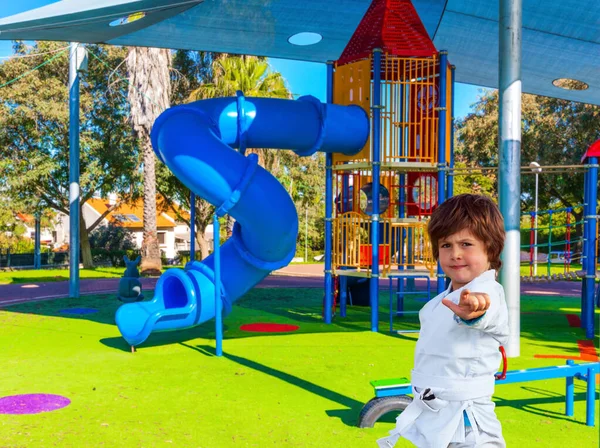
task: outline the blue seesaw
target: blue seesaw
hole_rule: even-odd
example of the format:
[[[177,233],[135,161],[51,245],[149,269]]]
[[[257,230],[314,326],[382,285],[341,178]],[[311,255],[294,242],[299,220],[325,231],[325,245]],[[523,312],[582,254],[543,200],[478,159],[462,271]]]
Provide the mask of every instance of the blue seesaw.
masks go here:
[[[574,379],[581,380],[587,383],[586,392],[586,426],[594,426],[595,414],[595,393],[596,375],[600,373],[600,362],[576,364],[572,360],[568,360],[566,365],[510,371],[506,372],[506,358],[503,352],[504,365],[503,372],[496,374],[496,382],[499,385],[558,378],[566,378],[565,416],[574,416]],[[412,402],[412,398],[408,395],[412,393],[412,388],[409,380],[405,378],[395,378],[397,379],[378,380],[370,382],[375,391],[375,397],[365,404],[360,414],[358,426],[362,428],[371,427],[384,415],[390,412],[401,412]]]

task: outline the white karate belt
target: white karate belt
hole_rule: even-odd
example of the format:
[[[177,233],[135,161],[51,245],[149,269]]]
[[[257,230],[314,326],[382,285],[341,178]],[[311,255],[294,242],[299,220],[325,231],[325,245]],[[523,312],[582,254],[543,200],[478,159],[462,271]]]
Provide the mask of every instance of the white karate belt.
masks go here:
[[[377,443],[379,448],[393,448],[401,436],[402,432],[409,426],[424,412],[430,412],[437,413],[452,401],[464,402],[460,410],[460,416],[464,410],[469,418],[477,444],[479,432],[477,424],[470,408],[473,399],[493,395],[495,380],[493,376],[477,377],[465,379],[459,379],[422,374],[412,371],[412,383],[414,399],[411,403],[399,416],[396,421],[396,428],[390,431],[390,436],[378,439]]]

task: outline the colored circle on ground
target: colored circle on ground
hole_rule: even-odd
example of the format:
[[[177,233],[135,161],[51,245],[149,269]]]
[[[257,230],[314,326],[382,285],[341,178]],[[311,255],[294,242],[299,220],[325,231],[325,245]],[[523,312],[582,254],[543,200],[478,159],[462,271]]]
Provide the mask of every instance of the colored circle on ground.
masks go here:
[[[71,309],[66,309],[60,310],[60,313],[65,314],[91,314],[95,313],[99,311],[98,309],[90,308],[69,308]]]
[[[252,332],[269,333],[273,333],[292,332],[298,330],[300,326],[287,324],[267,323],[255,323],[251,324],[246,324],[239,327],[243,331]]]
[[[35,414],[57,410],[65,407],[69,405],[71,401],[67,398],[59,395],[49,394],[23,394],[19,395],[8,396],[0,398],[0,414]]]

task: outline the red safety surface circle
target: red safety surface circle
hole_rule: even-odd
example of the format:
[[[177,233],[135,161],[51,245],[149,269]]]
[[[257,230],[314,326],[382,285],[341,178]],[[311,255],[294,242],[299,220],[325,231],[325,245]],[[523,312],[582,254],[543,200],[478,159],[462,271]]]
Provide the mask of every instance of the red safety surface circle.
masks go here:
[[[241,331],[254,332],[271,333],[292,332],[298,330],[300,326],[287,324],[267,323],[254,323],[252,324],[247,324],[240,326]]]

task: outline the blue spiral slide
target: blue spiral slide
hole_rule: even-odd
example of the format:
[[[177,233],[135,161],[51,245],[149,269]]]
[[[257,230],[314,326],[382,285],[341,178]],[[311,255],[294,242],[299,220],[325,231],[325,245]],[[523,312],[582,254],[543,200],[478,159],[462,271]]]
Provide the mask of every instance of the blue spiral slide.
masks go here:
[[[310,156],[317,151],[355,154],[365,145],[369,134],[369,121],[366,112],[358,106],[344,106],[322,103],[314,97],[303,97],[297,100],[245,97],[238,93],[238,97],[209,99],[170,108],[158,117],[152,131],[152,145],[159,159],[195,194],[216,206],[218,215],[230,214],[236,221],[232,237],[221,246],[221,290],[224,313],[230,312],[232,304],[272,271],[286,266],[294,256],[298,229],[298,220],[294,203],[282,185],[268,172],[258,165],[256,155],[245,156],[234,148],[267,148],[290,149],[302,156]],[[196,326],[215,317],[215,298],[214,259],[212,255],[200,262],[192,261],[183,269],[169,269],[158,279],[153,300],[124,304],[116,312],[116,323],[124,339],[133,347],[143,343],[153,331],[173,330]]]

